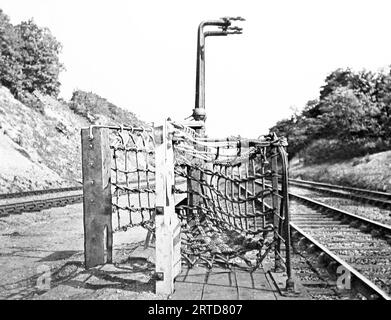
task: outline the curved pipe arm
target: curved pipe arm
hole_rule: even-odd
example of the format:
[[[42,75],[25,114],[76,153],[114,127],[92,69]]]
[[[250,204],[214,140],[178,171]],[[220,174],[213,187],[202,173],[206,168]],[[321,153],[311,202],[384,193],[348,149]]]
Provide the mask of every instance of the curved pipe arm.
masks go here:
[[[242,34],[242,28],[235,26],[231,26],[232,21],[245,21],[245,19],[238,17],[224,17],[216,20],[209,20],[203,21],[199,24],[198,28],[197,45],[197,55],[196,78],[196,86],[195,107],[193,110],[193,116],[195,120],[200,121],[205,121],[206,118],[205,107],[205,38],[211,36],[226,36],[232,34]],[[217,26],[221,30],[209,31],[203,31],[205,26]]]
[[[199,25],[199,29],[203,29],[203,27],[208,26],[217,26],[222,27],[227,26],[227,27],[231,24],[229,20],[221,19],[217,19],[219,20],[210,20],[202,21]]]
[[[228,33],[223,31],[205,31],[204,33],[204,37],[213,36],[227,36]]]

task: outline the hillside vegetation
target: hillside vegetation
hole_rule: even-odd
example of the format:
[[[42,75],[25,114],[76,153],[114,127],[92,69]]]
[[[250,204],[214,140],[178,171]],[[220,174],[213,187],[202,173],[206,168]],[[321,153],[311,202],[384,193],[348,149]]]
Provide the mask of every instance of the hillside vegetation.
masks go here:
[[[324,86],[320,88],[319,99],[308,101],[305,107],[300,111],[295,112],[290,118],[279,121],[270,130],[288,139],[288,150],[291,163],[291,176],[306,179],[358,187],[385,190],[390,191],[390,178],[391,120],[391,68],[378,72],[364,71],[354,72],[349,69],[337,69],[326,77]]]
[[[75,90],[69,103],[57,97],[60,90],[59,73],[65,69],[59,58],[62,46],[49,29],[40,27],[32,19],[13,25],[7,15],[0,8],[0,192],[11,192],[74,185],[81,181],[81,171],[80,128],[95,124],[115,124],[139,126],[145,124],[132,113],[118,107],[95,93]]]
[[[323,182],[360,188],[377,190],[391,193],[391,150],[382,152],[331,163],[328,162],[320,164],[305,164],[297,158],[293,158],[290,162],[290,177],[295,179],[312,180]]]
[[[59,73],[64,70],[64,66],[59,59],[59,54],[62,48],[61,44],[52,34],[49,29],[40,27],[31,19],[27,21],[23,21],[16,25],[11,24],[8,16],[0,9],[0,83],[11,91],[14,97],[30,107],[43,111],[43,105],[33,93],[34,91],[38,90],[44,94],[53,96],[57,96],[60,90]]]
[[[85,96],[91,96],[91,102],[84,102],[84,109],[89,112],[79,114],[75,112],[75,104],[80,105],[79,98],[72,99],[69,103],[61,102],[52,97],[35,92],[36,96],[43,105],[42,112],[28,107],[14,98],[9,89],[0,86],[0,192],[12,192],[72,185],[76,185],[77,181],[81,181],[81,154],[80,129],[91,124],[116,124],[145,125],[131,113],[123,110],[109,103],[104,99],[95,94],[79,91],[73,97]],[[109,104],[110,108],[106,108],[105,104]]]
[[[374,153],[389,150],[391,145],[391,69],[388,69],[378,73],[367,71],[354,72],[349,69],[338,69],[331,73],[325,80],[325,84],[320,90],[319,99],[308,101],[303,110],[295,113],[288,119],[281,120],[270,129],[278,134],[287,137],[289,145],[288,150],[291,159],[296,156],[302,158],[305,164],[310,164],[339,161]]]

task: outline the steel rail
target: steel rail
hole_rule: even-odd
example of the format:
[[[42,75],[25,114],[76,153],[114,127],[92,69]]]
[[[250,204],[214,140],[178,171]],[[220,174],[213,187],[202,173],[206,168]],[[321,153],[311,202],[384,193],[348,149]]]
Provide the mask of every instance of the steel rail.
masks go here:
[[[0,205],[0,217],[5,217],[11,214],[20,214],[23,212],[30,212],[39,211],[50,208],[55,207],[59,207],[83,201],[83,194],[82,194],[68,196],[56,197],[44,199],[31,200],[18,202],[17,203],[7,204]]]
[[[311,206],[315,206],[321,209],[339,216],[343,216],[367,225],[376,230],[381,231],[386,235],[391,235],[391,226],[378,222],[372,220],[340,209],[335,208],[317,201],[313,200],[312,199],[289,192],[289,196],[303,203],[307,204]]]
[[[336,215],[340,215],[359,222],[368,225],[373,228],[380,231],[384,232],[388,237],[391,241],[391,225],[384,224],[364,217],[330,206],[315,200],[289,192],[289,196],[303,203],[306,203],[312,206],[316,206],[317,207],[327,211]],[[256,184],[260,185],[260,181],[255,181]]]
[[[17,198],[21,198],[31,196],[39,195],[56,193],[73,191],[82,190],[82,186],[76,186],[74,187],[57,188],[49,189],[43,189],[28,191],[19,192],[11,193],[4,193],[0,194],[0,200],[6,199]]]
[[[294,223],[290,222],[292,238],[296,237],[295,233],[298,233],[319,250],[325,255],[332,261],[342,266],[351,273],[352,278],[353,276],[352,282],[355,286],[356,290],[371,299],[375,296],[384,300],[391,300],[390,296],[375,284],[346,262],[317,241],[313,237],[309,235]],[[310,206],[315,206],[319,208],[323,211],[348,218],[357,221],[361,224],[369,225],[371,227],[376,230],[382,231],[385,236],[391,234],[391,226],[380,223],[348,212],[343,210],[337,209],[306,197],[300,196],[289,192],[289,197]],[[256,184],[260,184],[260,182],[256,180]]]
[[[329,187],[335,189],[339,189],[349,191],[358,192],[356,193],[370,194],[376,196],[383,197],[391,200],[391,193],[383,192],[380,191],[367,189],[350,187],[332,184],[314,181],[307,180],[295,179],[290,178],[289,181],[300,183],[303,183],[325,187]]]
[[[70,204],[81,202],[83,201],[83,193],[81,192],[80,194],[56,197],[37,199],[28,200],[16,202],[12,203],[0,204],[0,217],[4,217],[8,216],[12,214],[20,214],[23,212],[34,212],[55,207],[61,207]],[[57,193],[64,192],[75,191],[79,190],[82,191],[82,187],[70,187],[68,188],[62,188],[42,190],[38,190],[25,192],[6,194],[1,194],[2,198],[1,199],[18,198],[22,198],[37,195],[41,195]],[[186,181],[182,179],[177,179],[176,182],[177,185],[183,185]],[[150,181],[153,186],[154,179]],[[143,183],[146,181],[140,181]]]
[[[354,188],[315,182],[302,180],[289,179],[290,185],[309,189],[315,191],[323,192],[340,197],[348,198],[362,202],[368,203],[383,207],[391,208],[391,194],[388,193],[370,190]]]
[[[292,237],[296,237],[298,236],[294,233],[298,233],[323,253],[323,260],[325,255],[332,261],[343,267],[350,272],[351,278],[351,282],[354,286],[357,291],[361,293],[368,298],[372,299],[376,297],[385,300],[391,300],[391,298],[380,288],[367,278],[345,261],[324,246],[292,222],[290,223],[291,229]]]

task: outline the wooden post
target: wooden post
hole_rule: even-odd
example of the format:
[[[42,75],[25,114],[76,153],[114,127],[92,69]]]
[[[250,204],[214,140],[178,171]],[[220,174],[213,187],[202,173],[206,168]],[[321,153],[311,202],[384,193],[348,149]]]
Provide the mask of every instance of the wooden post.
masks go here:
[[[156,288],[156,293],[167,295],[174,293],[174,282],[175,278],[181,271],[181,265],[180,248],[181,244],[180,233],[180,222],[175,212],[175,202],[173,190],[174,182],[174,160],[172,140],[172,135],[170,131],[170,126],[166,121],[163,126],[155,128],[155,135],[156,151],[155,155],[156,167],[156,213],[155,217],[156,225],[156,271],[157,275]]]
[[[109,142],[109,132],[107,128],[93,128],[91,132],[89,128],[81,130],[82,150],[82,163],[83,189],[84,199],[83,204],[85,263],[85,268],[90,268],[107,262],[112,263],[112,212],[111,181],[111,154]],[[107,251],[105,260],[105,246]],[[104,238],[106,232],[106,240]]]

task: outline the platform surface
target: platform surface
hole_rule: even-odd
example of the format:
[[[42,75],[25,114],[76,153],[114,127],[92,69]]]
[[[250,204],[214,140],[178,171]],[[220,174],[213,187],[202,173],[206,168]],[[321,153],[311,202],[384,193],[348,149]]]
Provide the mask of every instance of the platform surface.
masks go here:
[[[277,288],[274,284],[269,274],[262,268],[252,273],[240,269],[234,268],[232,270],[219,268],[209,269],[199,266],[189,269],[183,265],[181,274],[176,278],[175,287],[175,292],[170,298],[174,300],[278,300],[281,296]]]

